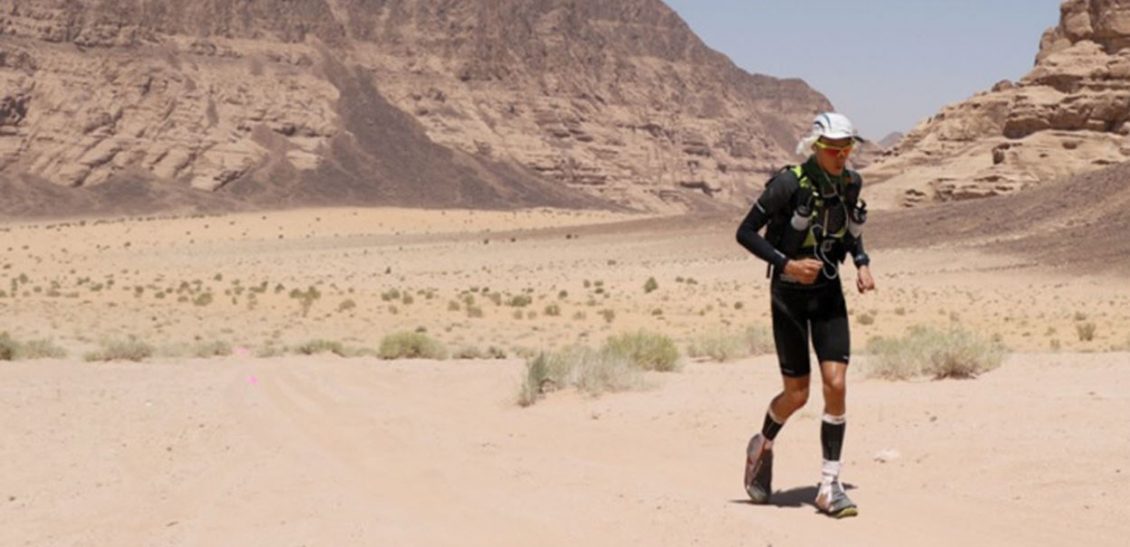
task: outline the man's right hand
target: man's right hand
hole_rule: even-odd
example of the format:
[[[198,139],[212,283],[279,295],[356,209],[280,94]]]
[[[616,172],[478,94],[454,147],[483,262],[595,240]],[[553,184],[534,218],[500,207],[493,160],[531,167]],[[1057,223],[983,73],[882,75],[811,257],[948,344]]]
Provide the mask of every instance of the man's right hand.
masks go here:
[[[821,261],[811,258],[807,258],[796,260],[787,260],[783,273],[805,285],[813,284],[820,272],[823,265]]]

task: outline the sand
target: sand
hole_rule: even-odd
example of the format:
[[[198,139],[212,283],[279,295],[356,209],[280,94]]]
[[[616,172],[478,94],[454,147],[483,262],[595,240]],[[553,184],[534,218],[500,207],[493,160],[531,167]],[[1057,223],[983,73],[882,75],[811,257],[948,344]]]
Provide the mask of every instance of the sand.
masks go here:
[[[2,367],[4,428],[0,545],[566,545],[810,545],[832,541],[844,545],[1119,545],[1126,531],[1127,508],[1116,499],[1130,484],[1130,439],[1113,418],[1130,412],[1128,354],[1017,354],[999,370],[972,381],[896,383],[852,377],[844,478],[862,513],[856,520],[834,521],[818,515],[811,505],[819,469],[818,400],[794,417],[778,439],[774,505],[748,505],[740,483],[742,451],[765,402],[779,385],[771,357],[724,364],[693,364],[679,374],[655,375],[656,388],[591,398],[562,392],[524,410],[510,399],[521,373],[521,362],[382,362],[369,359],[297,358],[96,365],[68,362],[19,363]],[[898,458],[882,464],[874,456],[885,452]]]
[[[611,334],[643,328],[668,334],[684,348],[705,334],[768,326],[765,269],[733,242],[734,219],[636,217],[613,213],[307,210],[194,218],[7,224],[0,268],[0,329],[21,340],[48,338],[69,353],[67,358],[0,363],[0,459],[0,545],[476,545],[545,544],[780,545],[1123,544],[1130,512],[1115,496],[1130,487],[1130,438],[1117,418],[1130,412],[1130,285],[1121,277],[1079,275],[1044,266],[1031,256],[989,255],[975,249],[874,249],[878,293],[848,294],[857,357],[850,372],[844,479],[862,510],[857,519],[832,522],[812,508],[819,468],[819,393],[787,424],[778,444],[775,505],[748,505],[740,485],[743,449],[780,382],[772,355],[719,364],[690,359],[680,373],[649,373],[650,389],[590,397],[566,389],[524,409],[515,403],[527,353],[578,343],[595,345]],[[867,339],[901,335],[914,324],[962,327],[999,340],[1011,351],[1002,367],[973,380],[892,382],[868,377]],[[421,330],[451,347],[498,348],[505,360],[391,361],[326,355],[261,357],[314,338],[374,349],[386,333]],[[82,361],[104,341],[132,337],[156,347],[157,355],[142,363]],[[190,358],[196,346],[216,341],[234,345],[237,354],[209,359]],[[314,286],[320,295],[306,311],[290,291]],[[1077,328],[1094,323],[1095,339],[1082,341]],[[660,289],[643,291],[650,276]]]

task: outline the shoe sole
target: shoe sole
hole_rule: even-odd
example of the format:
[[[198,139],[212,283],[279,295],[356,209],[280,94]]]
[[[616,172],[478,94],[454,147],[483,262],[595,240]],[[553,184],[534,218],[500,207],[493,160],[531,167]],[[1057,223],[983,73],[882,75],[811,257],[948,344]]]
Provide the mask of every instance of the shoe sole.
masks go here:
[[[831,518],[840,519],[850,517],[854,517],[858,515],[858,509],[855,505],[846,507],[834,512],[824,507],[819,503],[814,503],[818,511]]]
[[[845,518],[858,516],[858,509],[855,507],[849,507],[844,509],[843,509],[836,513],[828,513],[829,516],[836,519],[840,519]]]

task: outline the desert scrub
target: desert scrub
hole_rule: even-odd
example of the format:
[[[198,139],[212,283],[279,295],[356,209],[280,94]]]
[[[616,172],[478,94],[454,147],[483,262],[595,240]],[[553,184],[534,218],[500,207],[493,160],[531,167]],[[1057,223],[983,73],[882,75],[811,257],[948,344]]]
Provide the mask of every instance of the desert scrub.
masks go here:
[[[343,357],[347,356],[347,350],[341,342],[321,339],[314,339],[306,342],[292,348],[292,352],[301,355],[315,355],[323,353],[331,353]]]
[[[293,288],[289,294],[289,297],[298,301],[301,308],[303,317],[306,317],[309,313],[310,309],[315,302],[321,298],[322,294],[314,286],[310,286],[304,291]]]
[[[194,345],[192,349],[192,356],[199,358],[206,358],[227,356],[232,354],[232,347],[230,343],[220,340],[206,342],[199,342]]]
[[[520,386],[517,401],[520,406],[530,406],[546,394],[567,387],[572,387],[590,395],[644,388],[646,384],[640,368],[634,365],[627,356],[605,349],[598,351],[578,346],[551,353],[542,353],[527,359],[525,376]]]
[[[15,340],[6,331],[0,334],[0,361],[28,360],[66,357],[67,353],[64,349],[54,344],[51,340],[43,339],[23,342]]]
[[[139,362],[152,356],[155,351],[154,347],[142,341],[132,339],[128,340],[116,340],[103,342],[102,349],[84,355],[84,360],[88,362],[106,362],[118,360]]]
[[[615,311],[612,309],[602,309],[599,313],[606,323],[612,323],[615,318]]]
[[[650,293],[658,289],[658,283],[654,277],[649,277],[644,285],[644,293]]]
[[[477,347],[468,345],[461,347],[452,354],[453,359],[479,360],[486,359],[506,359],[506,353],[495,346],[490,346],[484,351]]]
[[[425,359],[446,359],[447,351],[443,344],[423,333],[406,331],[388,335],[383,338],[378,349],[378,356],[382,359],[420,358]]]
[[[935,379],[950,378],[972,378],[999,367],[1004,357],[1004,349],[1000,344],[977,334],[957,328],[939,329],[918,326],[911,328],[907,334],[900,338],[873,338],[867,346],[874,359],[867,368],[869,375],[889,379],[899,380],[927,374]]]
[[[511,297],[506,303],[507,306],[514,307],[524,307],[530,305],[532,302],[532,297],[528,295],[524,294],[520,294]]]
[[[632,333],[626,333],[610,337],[601,350],[625,357],[633,366],[646,370],[652,370],[664,372],[676,370],[679,366],[679,352],[673,340],[665,335],[642,330]]]
[[[762,326],[748,326],[743,333],[743,340],[750,355],[762,355],[774,353],[776,350],[775,342],[771,330]]]
[[[747,356],[741,337],[734,334],[716,333],[697,336],[687,347],[687,355],[692,358],[698,358],[707,357],[714,361],[725,362]]]
[[[1075,325],[1077,334],[1079,340],[1085,342],[1093,341],[1094,339],[1097,328],[1096,324],[1092,322],[1086,322],[1084,323],[1078,323]]]
[[[751,326],[740,333],[718,333],[699,336],[689,344],[687,350],[688,356],[694,358],[707,357],[718,362],[723,362],[755,355],[761,355],[774,352],[774,344],[771,334],[765,327]]]

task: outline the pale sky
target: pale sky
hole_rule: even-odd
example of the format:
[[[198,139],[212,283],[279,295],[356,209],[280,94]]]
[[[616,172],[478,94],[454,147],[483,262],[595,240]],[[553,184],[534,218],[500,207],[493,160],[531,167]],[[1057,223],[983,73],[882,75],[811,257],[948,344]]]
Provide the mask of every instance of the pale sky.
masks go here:
[[[746,71],[780,77],[798,77],[829,98],[837,110],[851,117],[864,137],[878,140],[893,131],[907,132],[919,121],[934,114],[945,105],[963,100],[1003,79],[1016,80],[1031,70],[1043,31],[1058,24],[1060,0],[857,0],[852,2],[825,0],[664,0],[677,11],[707,45],[729,57]]]

